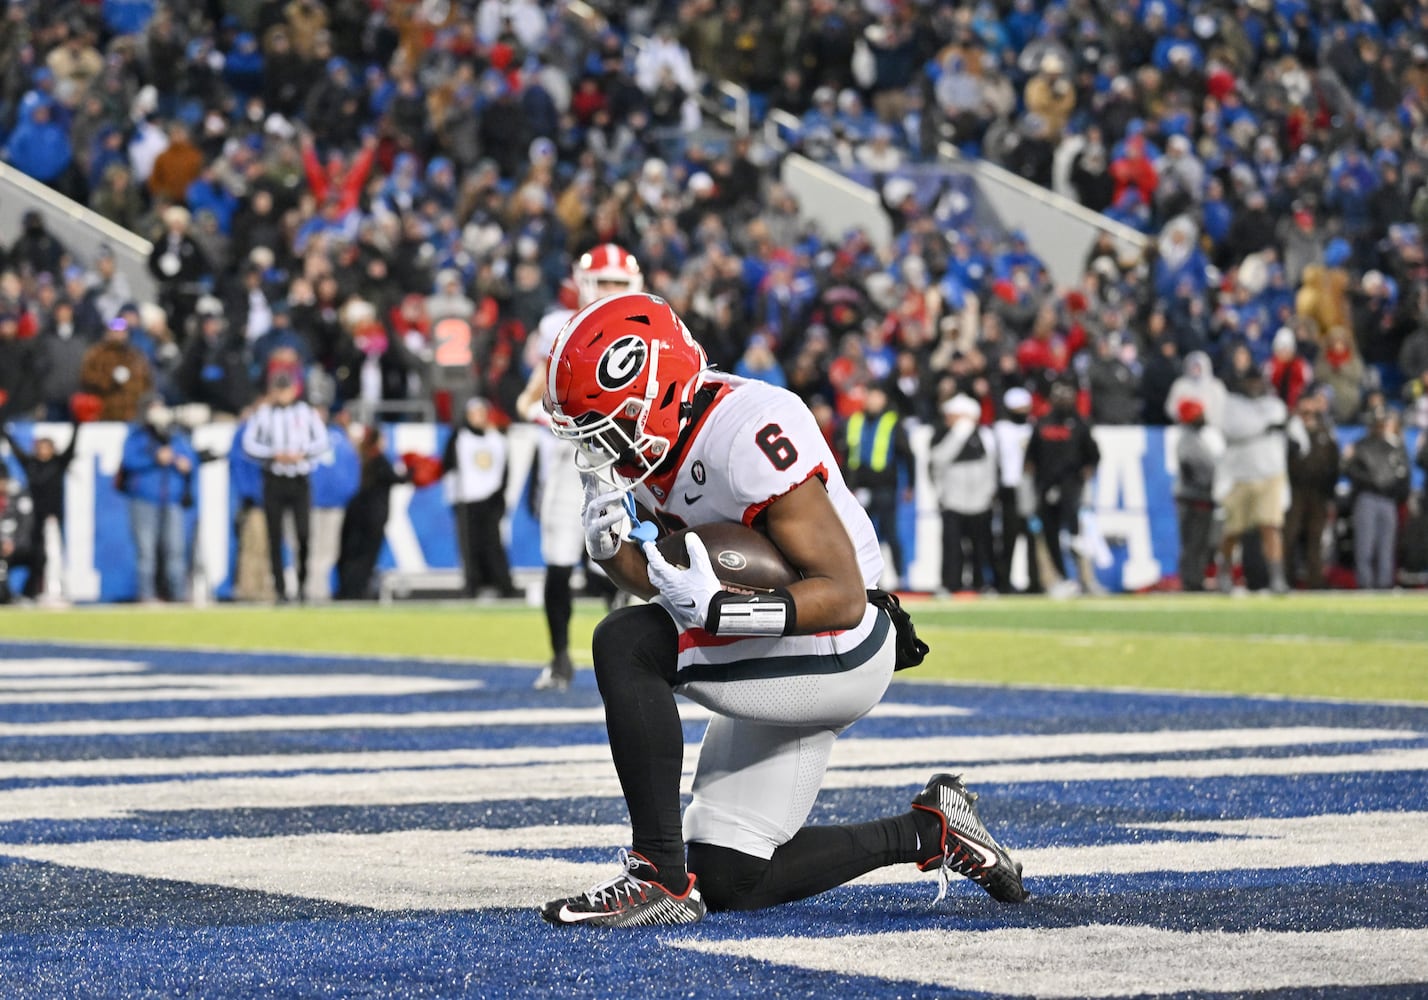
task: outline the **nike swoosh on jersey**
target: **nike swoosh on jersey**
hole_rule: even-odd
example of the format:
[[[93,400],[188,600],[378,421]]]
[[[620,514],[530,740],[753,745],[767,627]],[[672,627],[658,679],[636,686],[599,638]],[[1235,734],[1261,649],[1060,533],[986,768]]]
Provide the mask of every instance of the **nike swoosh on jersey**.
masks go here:
[[[692,505],[702,498],[703,494],[696,494],[692,496],[685,492],[684,497],[684,502],[688,505]]]
[[[603,911],[581,912],[571,910],[568,904],[561,906],[558,917],[561,922],[570,923],[582,922],[610,915],[610,913]]]
[[[678,602],[678,606],[682,608],[692,609],[697,606],[696,601],[692,600]]]

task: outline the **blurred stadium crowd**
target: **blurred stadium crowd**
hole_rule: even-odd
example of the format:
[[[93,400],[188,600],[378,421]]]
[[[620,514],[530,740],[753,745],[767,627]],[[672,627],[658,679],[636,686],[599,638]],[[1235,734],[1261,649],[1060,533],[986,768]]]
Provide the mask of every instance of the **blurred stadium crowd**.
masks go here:
[[[8,1],[0,25],[0,148],[7,163],[152,241],[158,301],[137,301],[106,247],[64,247],[36,211],[0,240],[0,420],[68,418],[75,393],[98,398],[99,418],[134,422],[149,395],[241,419],[279,373],[292,374],[321,411],[458,421],[470,395],[489,399],[495,427],[511,422],[530,362],[523,349],[581,251],[612,241],[637,255],[649,289],[671,301],[718,367],[782,383],[809,401],[836,435],[878,385],[902,419],[940,426],[954,396],[970,397],[986,426],[1005,415],[1008,390],[1026,389],[1033,417],[1048,413],[1056,385],[1074,389],[1079,413],[1093,424],[1171,424],[1179,414],[1170,390],[1198,354],[1231,390],[1255,370],[1291,411],[1313,396],[1329,423],[1428,426],[1428,42],[1428,8],[1413,3],[1304,0],[924,3],[883,0],[601,3],[259,0],[237,3]],[[1081,282],[1058,288],[1022,233],[979,229],[953,197],[920,198],[898,168],[935,159],[947,149],[990,160],[1150,236],[1143,254],[1106,235],[1087,255]],[[787,147],[829,164],[873,172],[896,238],[877,247],[862,232],[822,233],[802,217],[797,193],[778,183],[778,147],[707,126],[698,97],[719,79],[747,88],[757,122],[779,110]]]

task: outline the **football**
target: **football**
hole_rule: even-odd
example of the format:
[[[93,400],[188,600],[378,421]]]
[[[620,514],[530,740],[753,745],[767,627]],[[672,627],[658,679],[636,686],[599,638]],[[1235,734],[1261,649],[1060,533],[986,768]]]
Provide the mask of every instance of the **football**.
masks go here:
[[[727,590],[744,593],[769,591],[792,584],[800,577],[780,551],[764,534],[738,523],[728,522],[714,522],[675,532],[660,539],[658,543],[659,550],[670,563],[680,566],[688,566],[685,536],[692,531],[704,542],[716,575]]]

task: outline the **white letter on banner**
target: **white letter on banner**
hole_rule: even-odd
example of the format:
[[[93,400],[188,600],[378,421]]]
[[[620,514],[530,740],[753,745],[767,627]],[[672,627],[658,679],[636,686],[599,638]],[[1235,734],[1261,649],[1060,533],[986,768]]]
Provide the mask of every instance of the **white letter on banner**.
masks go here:
[[[233,535],[230,501],[229,465],[225,458],[201,464],[199,473],[197,522],[194,545],[193,599],[197,603],[208,601],[214,585],[228,579],[230,545]],[[217,423],[196,427],[191,438],[195,451],[227,456],[232,446],[236,425],[231,423]]]
[[[101,593],[101,578],[96,562],[96,518],[102,515],[96,508],[96,481],[98,476],[113,477],[118,471],[127,427],[121,423],[85,424],[66,476],[65,532],[67,586],[65,591],[73,602],[97,601]],[[107,519],[128,519],[127,507],[102,512]]]
[[[400,484],[393,487],[390,494],[390,511],[385,530],[385,537],[393,557],[395,568],[406,571],[417,571],[427,569],[428,565],[410,517],[409,509],[414,490],[410,484]],[[415,452],[425,455],[434,454],[436,445],[436,426],[431,424],[398,424],[387,426],[395,453]]]
[[[1114,540],[1125,546],[1127,556],[1122,568],[1121,588],[1133,591],[1154,585],[1161,579],[1161,566],[1154,556],[1151,538],[1143,462],[1146,447],[1144,427],[1097,427],[1093,432],[1101,452],[1101,459],[1096,478],[1094,504],[1101,532],[1108,541]]]
[[[941,585],[942,535],[941,513],[935,487],[928,473],[927,457],[931,446],[932,426],[921,424],[908,431],[909,444],[914,456],[915,481],[914,485],[915,521],[915,556],[908,568],[908,586],[915,590],[935,590]]]

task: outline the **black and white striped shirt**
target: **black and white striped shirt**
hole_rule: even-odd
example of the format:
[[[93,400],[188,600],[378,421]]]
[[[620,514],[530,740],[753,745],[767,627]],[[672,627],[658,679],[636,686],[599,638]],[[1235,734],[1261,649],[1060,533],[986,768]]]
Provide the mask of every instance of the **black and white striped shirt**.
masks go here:
[[[251,457],[262,463],[265,469],[278,476],[295,477],[310,475],[315,463],[331,448],[326,425],[313,407],[304,400],[285,405],[266,403],[261,405],[249,420],[242,437],[242,449]],[[276,461],[278,455],[301,455],[297,461]]]

